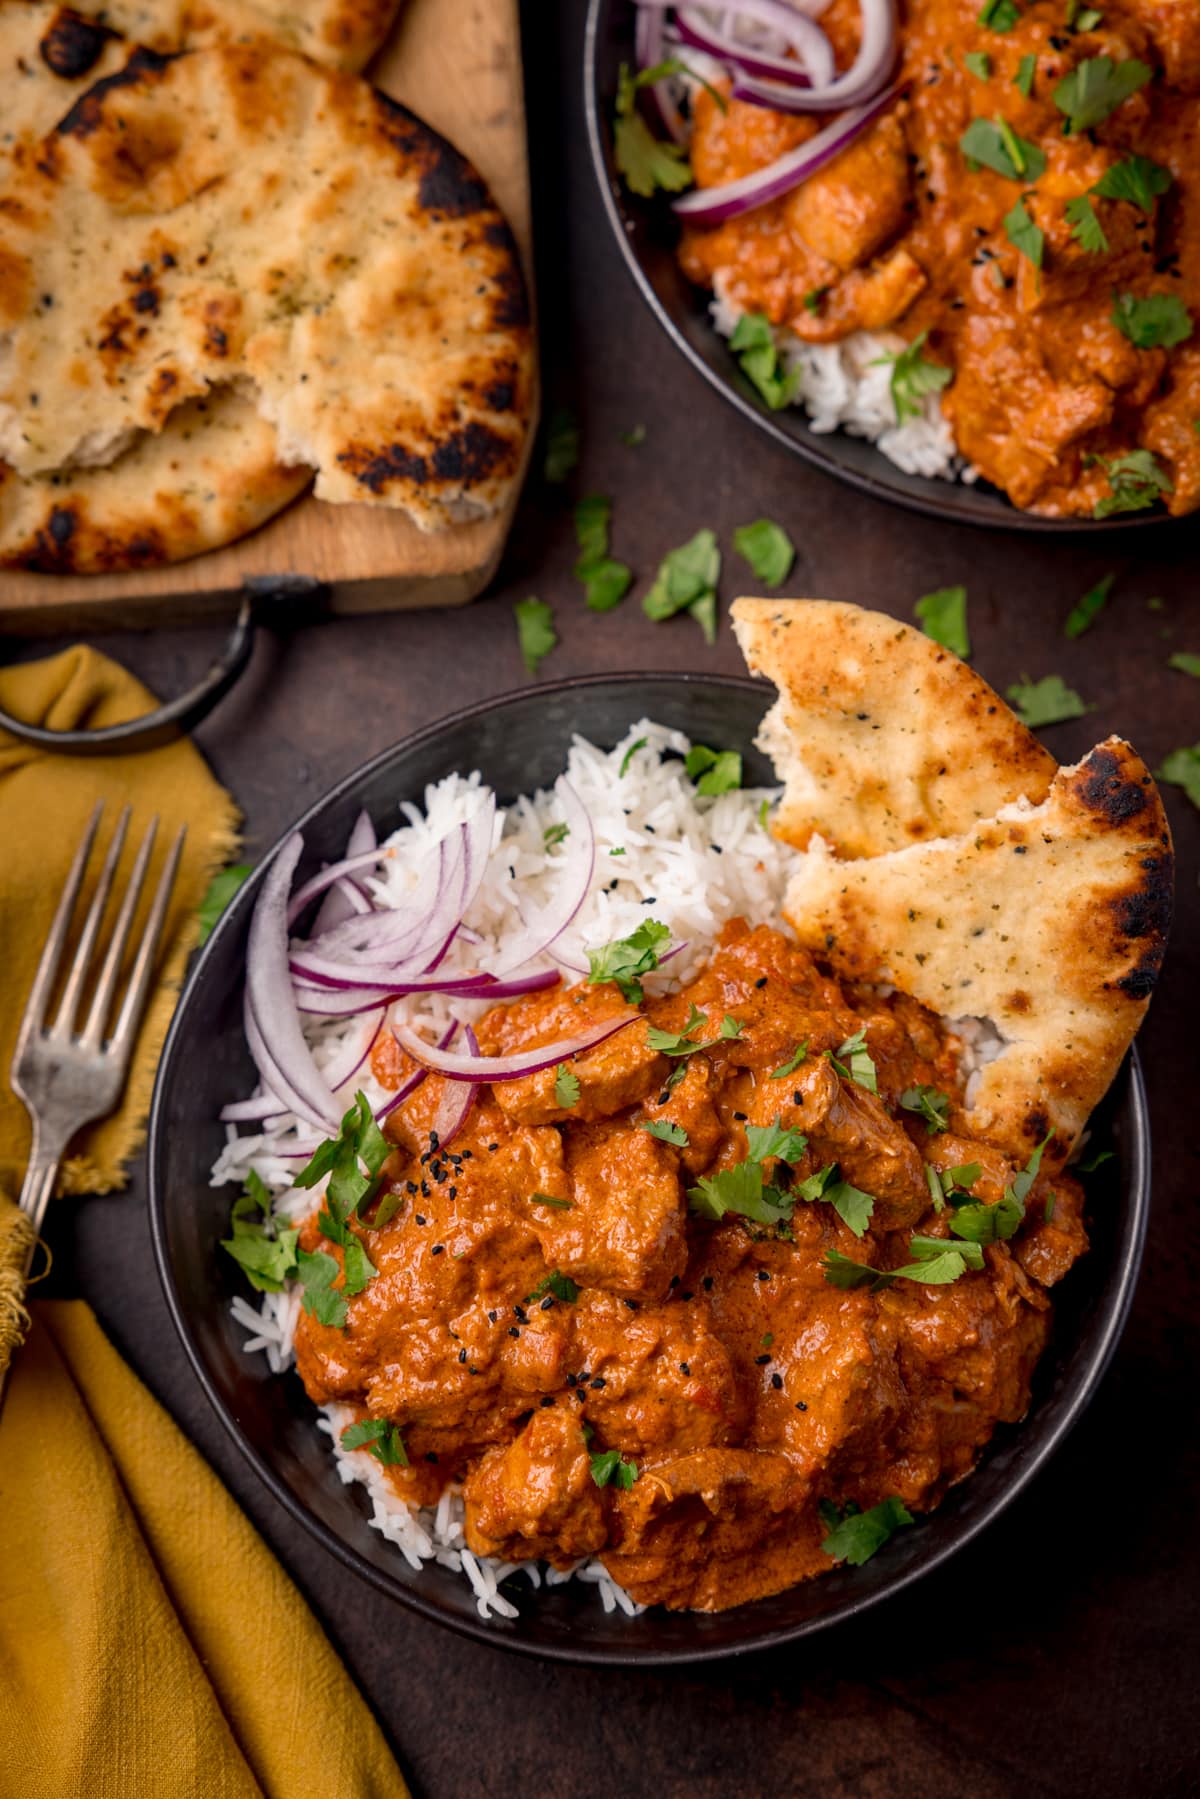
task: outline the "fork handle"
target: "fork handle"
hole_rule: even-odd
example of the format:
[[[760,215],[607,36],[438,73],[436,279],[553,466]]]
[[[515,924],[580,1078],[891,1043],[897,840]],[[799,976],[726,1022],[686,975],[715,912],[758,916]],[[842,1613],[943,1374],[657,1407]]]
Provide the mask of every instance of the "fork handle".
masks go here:
[[[61,1160],[61,1153],[53,1153],[35,1147],[22,1186],[18,1202],[20,1209],[28,1215],[36,1233],[40,1232]],[[32,1247],[25,1268],[26,1275],[32,1263],[33,1249]]]

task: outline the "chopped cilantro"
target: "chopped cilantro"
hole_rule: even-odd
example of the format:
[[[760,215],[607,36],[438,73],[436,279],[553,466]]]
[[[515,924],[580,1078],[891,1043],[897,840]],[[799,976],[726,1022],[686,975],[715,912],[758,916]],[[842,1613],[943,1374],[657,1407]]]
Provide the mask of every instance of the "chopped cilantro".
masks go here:
[[[1132,56],[1117,64],[1106,54],[1080,61],[1055,87],[1053,97],[1056,107],[1066,116],[1066,132],[1078,134],[1099,125],[1127,99],[1152,79],[1153,71],[1149,65]]]
[[[685,761],[685,771],[689,778],[696,782],[697,793],[702,796],[714,796],[740,788],[742,779],[742,758],[738,752],[728,751],[718,752],[696,743],[688,752]]]
[[[253,1169],[247,1173],[245,1190],[232,1206],[229,1238],[222,1240],[222,1247],[241,1267],[252,1287],[259,1291],[277,1292],[282,1290],[287,1279],[296,1270],[296,1248],[299,1232],[295,1229],[279,1230],[273,1217],[270,1195],[261,1178]]]
[[[1193,804],[1200,808],[1200,742],[1192,746],[1177,748],[1169,753],[1156,773],[1156,778],[1181,787]]]
[[[961,1277],[969,1267],[976,1269],[982,1266],[981,1253],[976,1245],[965,1243],[952,1245],[940,1239],[914,1237],[909,1245],[915,1259],[907,1265],[891,1270],[880,1270],[847,1257],[834,1249],[827,1251],[821,1265],[826,1281],[841,1289],[869,1288],[875,1292],[898,1279],[907,1279],[920,1284],[937,1285],[949,1284]]]
[[[991,59],[988,53],[983,51],[973,51],[965,54],[963,58],[964,65],[971,74],[981,81],[987,81],[991,74]]]
[[[1036,182],[1045,171],[1046,157],[1037,146],[1017,136],[1006,121],[975,118],[959,139],[959,148],[971,162],[983,165],[1009,179]]]
[[[748,563],[757,579],[770,589],[780,586],[790,573],[795,557],[795,547],[785,531],[777,523],[765,518],[736,528],[733,537],[734,550]]]
[[[730,1014],[724,1014],[718,1035],[721,1040],[735,1039],[741,1036],[745,1026]]]
[[[688,1134],[680,1125],[668,1120],[662,1119],[643,1123],[638,1127],[653,1137],[677,1147],[686,1147],[690,1144]]]
[[[569,834],[569,828],[565,823],[559,822],[545,829],[543,833],[543,844],[546,849],[555,847],[565,841]]]
[[[530,1203],[553,1209],[565,1210],[572,1209],[574,1201],[550,1195],[540,1191],[536,1191],[529,1195]]]
[[[328,1175],[328,1184],[325,1203],[334,1229],[325,1231],[332,1241],[342,1242],[336,1228],[356,1209],[361,1213],[375,1192],[379,1176],[390,1149],[375,1119],[366,1095],[359,1089],[352,1105],[342,1118],[337,1137],[321,1143],[306,1166],[295,1178],[295,1185],[309,1190]],[[324,1211],[317,1220],[324,1231],[326,1215]]]
[[[855,1506],[847,1506],[843,1514],[827,1502],[821,1504],[821,1518],[828,1532],[821,1545],[822,1551],[835,1560],[858,1566],[866,1562],[902,1527],[912,1524],[916,1521],[898,1497],[890,1497],[863,1513]]]
[[[838,1074],[856,1083],[872,1093],[877,1094],[878,1089],[875,1065],[866,1046],[865,1031],[861,1029],[843,1043],[836,1052],[825,1052]],[[847,1059],[844,1063],[841,1058]]]
[[[211,881],[197,911],[198,930],[197,945],[203,945],[208,939],[218,920],[240,888],[252,872],[252,865],[233,865],[217,873]]]
[[[808,312],[815,316],[819,314],[822,300],[824,296],[829,290],[826,285],[809,290],[803,297],[803,305]]]
[[[628,447],[639,447],[646,439],[646,428],[644,424],[638,424],[621,433],[621,442]]]
[[[808,1051],[808,1038],[798,1043],[791,1057],[787,1061],[771,1072],[769,1078],[773,1080],[780,1080],[789,1077],[806,1060]]]
[[[1095,1152],[1087,1161],[1079,1161],[1074,1166],[1074,1171],[1083,1174],[1094,1172],[1101,1166],[1109,1161],[1115,1160],[1115,1153],[1108,1148]]]
[[[874,361],[872,366],[892,363],[890,386],[897,424],[921,416],[925,397],[941,390],[952,381],[952,370],[923,356],[923,347],[929,333],[922,331],[903,350],[888,353]]]
[[[626,939],[614,941],[596,950],[587,950],[590,967],[589,985],[612,981],[618,986],[624,998],[632,1004],[640,1004],[645,996],[640,977],[655,970],[659,966],[660,952],[670,940],[670,928],[652,919],[647,919]]]
[[[541,661],[556,645],[558,641],[553,622],[553,612],[550,605],[538,598],[531,596],[514,603],[513,609],[517,625],[520,650],[526,669],[531,676],[536,675]]]
[[[612,503],[605,495],[593,494],[580,500],[575,507],[575,526],[580,555],[574,567],[575,575],[585,586],[585,601],[590,610],[609,611],[623,599],[632,581],[632,571],[628,566],[609,557],[609,531]]]
[[[1080,6],[1077,0],[1069,0],[1066,23],[1075,34],[1091,32],[1102,22],[1103,16],[1102,12],[1094,8],[1085,8]]]
[[[746,1125],[746,1135],[750,1160],[761,1163],[776,1158],[790,1165],[800,1159],[807,1145],[807,1138],[800,1132],[783,1125],[778,1114],[772,1124],[766,1126]]]
[[[579,456],[580,430],[569,408],[561,407],[555,410],[548,421],[543,472],[545,480],[552,484],[562,484],[577,465]]]
[[[712,529],[702,528],[687,543],[668,553],[661,563],[653,585],[643,599],[643,610],[651,620],[662,621],[686,609],[699,623],[708,642],[716,642],[716,592],[722,558]]]
[[[960,585],[936,590],[924,596],[915,603],[914,612],[926,635],[964,660],[971,656],[967,622],[967,589]]]
[[[782,368],[774,332],[765,313],[745,313],[739,320],[730,339],[730,348],[738,358],[742,370],[771,410],[781,410],[795,398],[798,377]]]
[[[1173,180],[1170,171],[1146,157],[1136,154],[1132,154],[1109,167],[1092,190],[1097,196],[1130,202],[1147,215],[1151,211],[1156,197],[1166,192]]]
[[[1111,320],[1126,338],[1138,348],[1170,348],[1190,338],[1194,329],[1192,317],[1177,294],[1158,293],[1139,298],[1127,292],[1114,297]]]
[[[792,1199],[812,1203],[820,1201],[830,1204],[854,1235],[862,1239],[873,1214],[875,1202],[873,1196],[856,1188],[842,1179],[837,1164],[830,1164],[795,1184],[790,1193]]]
[[[1014,0],[986,0],[978,16],[978,23],[998,33],[1008,33],[1020,22],[1020,11]]]
[[[950,1097],[943,1091],[932,1085],[920,1085],[905,1090],[901,1095],[900,1104],[904,1109],[919,1114],[926,1122],[929,1136],[948,1130]]]
[[[365,1419],[347,1427],[341,1432],[341,1444],[349,1450],[363,1448],[382,1464],[409,1466],[409,1460],[400,1430],[393,1422],[381,1419]]]
[[[758,1162],[745,1161],[707,1177],[701,1177],[696,1185],[688,1190],[688,1200],[693,1213],[718,1222],[729,1212],[765,1225],[777,1224],[788,1219],[793,1208],[792,1197],[777,1188],[765,1184],[762,1165]]]
[[[760,804],[757,815],[760,828],[765,832],[769,829],[768,822],[770,806],[770,802],[768,798],[764,797]]]
[[[1029,98],[1032,93],[1037,67],[1037,56],[1032,52],[1021,57],[1017,72],[1014,78],[1014,83],[1024,97]]]
[[[1049,1134],[1031,1155],[1025,1166],[1005,1189],[1001,1199],[992,1204],[975,1202],[957,1207],[950,1220],[950,1230],[956,1236],[978,1247],[1011,1238],[1025,1217],[1026,1200],[1039,1172],[1043,1154],[1050,1139]]]
[[[677,193],[691,184],[692,172],[685,149],[677,143],[656,139],[637,107],[637,91],[642,86],[662,78],[667,71],[662,64],[633,76],[627,65],[622,62],[619,72],[614,125],[614,155],[617,166],[630,190],[639,196],[650,197],[658,190]]]
[[[628,771],[635,753],[647,745],[648,739],[644,736],[638,738],[628,747],[623,756],[619,769],[619,778],[623,780]]]
[[[1086,194],[1071,198],[1065,205],[1065,218],[1072,228],[1072,234],[1084,252],[1088,254],[1104,254],[1110,249],[1110,245],[1090,197]]]
[[[565,1303],[573,1303],[578,1297],[581,1288],[572,1280],[557,1270],[551,1270],[527,1297],[524,1303],[528,1305],[549,1295]]]
[[[673,1033],[652,1026],[648,1028],[647,1039],[650,1047],[659,1053],[674,1057],[689,1055],[708,1046],[696,1037],[695,1032],[708,1023],[707,1014],[700,1012],[693,1003],[689,1008],[689,1014],[682,1032]]]
[[[1018,199],[1003,220],[1003,226],[1010,243],[1039,271],[1044,261],[1045,233],[1034,221],[1022,200]]]
[[[557,1067],[554,1085],[555,1100],[557,1105],[564,1108],[570,1108],[577,1104],[581,1091],[579,1079],[571,1070],[566,1063],[560,1063]]]
[[[1110,460],[1096,458],[1104,466],[1110,482],[1111,493],[1097,502],[1094,508],[1094,516],[1101,518],[1120,513],[1145,509],[1174,492],[1173,484],[1159,465],[1153,453],[1142,448]]]
[[[610,1483],[624,1490],[630,1489],[638,1478],[640,1471],[636,1462],[624,1460],[620,1450],[615,1449],[601,1452],[590,1452],[589,1459],[591,1476],[596,1486],[602,1488]]]
[[[1168,661],[1168,666],[1175,671],[1182,672],[1200,679],[1200,654],[1180,651],[1172,654]]]
[[[1080,598],[1069,614],[1064,627],[1064,636],[1075,640],[1086,632],[1104,608],[1116,578],[1115,574],[1111,572],[1104,576]]]
[[[332,1283],[340,1272],[336,1259],[321,1250],[311,1254],[298,1248],[297,1253],[297,1270],[304,1289],[302,1301],[303,1310],[322,1324],[337,1329],[344,1328],[347,1320],[347,1304],[342,1294],[332,1290]]]
[[[1021,722],[1030,728],[1035,729],[1083,716],[1092,708],[1056,674],[1050,674],[1033,683],[1027,678],[1007,688],[1006,694]]]

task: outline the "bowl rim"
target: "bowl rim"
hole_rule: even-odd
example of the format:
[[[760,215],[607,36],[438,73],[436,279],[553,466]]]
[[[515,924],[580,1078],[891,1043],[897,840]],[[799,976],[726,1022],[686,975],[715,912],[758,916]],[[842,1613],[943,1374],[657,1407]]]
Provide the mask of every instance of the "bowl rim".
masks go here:
[[[939,521],[981,530],[998,530],[1035,535],[1112,537],[1138,531],[1157,531],[1187,525],[1188,515],[1173,517],[1157,512],[1119,515],[1106,519],[1082,517],[1053,518],[1022,511],[998,490],[995,516],[957,510],[950,495],[963,491],[962,484],[918,477],[930,491],[928,496],[891,482],[886,471],[893,465],[872,445],[881,471],[861,470],[845,462],[809,429],[802,434],[789,432],[774,413],[736,388],[732,367],[724,374],[707,362],[672,319],[636,253],[611,173],[600,92],[599,39],[601,25],[611,14],[616,0],[588,0],[583,63],[583,104],[592,165],[607,220],[628,271],[643,300],[670,341],[715,392],[774,442],[829,477],[876,499]],[[831,446],[845,436],[840,427],[828,435]]]
[[[1142,1065],[1134,1044],[1117,1078],[1127,1080],[1132,1129],[1121,1171],[1121,1202],[1127,1217],[1107,1299],[1096,1322],[1096,1340],[1047,1438],[1019,1465],[1005,1485],[924,1559],[875,1591],[852,1597],[830,1611],[790,1624],[774,1624],[742,1644],[655,1648],[537,1642],[514,1632],[496,1632],[486,1619],[447,1612],[415,1586],[404,1585],[362,1555],[306,1507],[242,1431],[192,1337],[170,1257],[166,1229],[166,1097],[170,1071],[188,1029],[190,1003],[219,944],[246,916],[266,869],[288,837],[331,809],[352,801],[356,790],[392,761],[432,742],[449,728],[540,695],[572,694],[584,689],[623,688],[630,680],[647,679],[681,688],[705,686],[762,694],[770,684],[748,676],[671,671],[630,670],[576,675],[492,696],[444,715],[395,742],[343,776],[274,840],[228,906],[189,969],[163,1044],[150,1107],[146,1155],[149,1219],[156,1267],[171,1320],[195,1376],[229,1438],[272,1495],[314,1539],[378,1591],[433,1622],[491,1647],[565,1664],[641,1667],[679,1666],[726,1660],[799,1641],[858,1617],[912,1586],[975,1540],[1037,1477],[1091,1402],[1113,1356],[1128,1317],[1144,1250],[1151,1190],[1150,1127]]]

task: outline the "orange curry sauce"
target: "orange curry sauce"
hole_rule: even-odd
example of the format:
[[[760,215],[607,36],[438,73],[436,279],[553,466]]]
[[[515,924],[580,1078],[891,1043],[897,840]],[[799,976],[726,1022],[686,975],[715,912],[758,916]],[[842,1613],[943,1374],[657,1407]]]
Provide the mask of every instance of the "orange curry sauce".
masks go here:
[[[894,1495],[914,1509],[930,1507],[972,1467],[998,1422],[1020,1420],[1051,1317],[1046,1292],[1086,1247],[1080,1190],[1070,1176],[1038,1181],[1017,1236],[984,1250],[984,1267],[940,1288],[902,1280],[880,1290],[841,1290],[826,1281],[821,1260],[831,1249],[884,1270],[907,1264],[913,1231],[946,1238],[948,1213],[932,1209],[925,1168],[981,1164],[975,1196],[994,1203],[1016,1170],[999,1149],[964,1137],[955,1041],[914,1001],[844,990],[778,931],[728,925],[706,969],[682,992],[631,1009],[612,984],[545,991],[493,1009],[477,1028],[485,1055],[556,1041],[608,1016],[632,1016],[629,1026],[570,1064],[581,1091],[570,1108],[557,1101],[555,1069],[483,1089],[462,1135],[430,1156],[429,1134],[443,1083],[432,1076],[387,1123],[396,1146],[385,1176],[403,1203],[383,1228],[355,1225],[379,1274],[349,1304],[344,1330],[302,1316],[297,1334],[298,1369],[314,1402],[340,1401],[401,1426],[410,1464],[385,1470],[401,1497],[429,1504],[451,1479],[464,1485],[467,1543],[478,1553],[566,1565],[595,1554],[638,1601],[714,1611],[771,1593],[830,1568],[818,1502],[872,1506]],[[714,1223],[688,1208],[688,1187],[747,1158],[746,1126],[781,1122],[809,1139],[793,1168],[767,1166],[777,1187],[837,1162],[843,1179],[875,1198],[874,1215],[861,1242],[826,1202],[798,1203],[782,1233],[731,1214]],[[705,1016],[699,1052],[673,1060],[650,1046],[646,1023],[680,1033],[694,1004]],[[864,1028],[879,1097],[837,1070],[827,1055]],[[949,1129],[935,1134],[898,1097],[920,1083],[950,1095]],[[638,1468],[631,1486],[596,1485],[588,1456],[615,1449]],[[376,1075],[395,1087],[412,1067],[388,1037],[374,1052]],[[569,1277],[578,1294],[529,1298],[552,1270]],[[641,1127],[668,1119],[684,1131],[686,1147],[660,1140]],[[301,1245],[342,1258],[312,1217]],[[717,1034],[726,1015],[742,1027],[736,1036]],[[805,1039],[808,1054],[776,1079]]]
[[[954,371],[941,400],[960,452],[1020,507],[1049,515],[1089,514],[1112,492],[1103,462],[1139,449],[1151,452],[1169,485],[1168,508],[1182,514],[1200,506],[1200,328],[1174,348],[1138,348],[1112,321],[1115,295],[1176,295],[1200,326],[1200,0],[1105,0],[1080,15],[1090,31],[1069,27],[1070,0],[1018,0],[1020,18],[1006,31],[980,23],[981,0],[903,0],[901,97],[864,136],[790,195],[718,227],[687,229],[679,252],[688,277],[812,343],[831,343],[858,330],[896,329],[907,341],[928,331],[927,355]],[[821,123],[730,100],[726,114],[703,92],[697,98],[691,159],[698,187],[714,187],[766,165],[816,132]],[[1104,55],[1117,64],[1136,57],[1154,69],[1153,79],[1090,130],[1068,135],[1053,91],[1078,64]],[[1001,121],[1045,154],[1046,168],[1035,181],[1012,180],[986,167],[972,168],[958,143],[974,119]],[[1091,193],[1106,171],[1135,152],[1169,171],[1171,184],[1145,215],[1137,204]],[[835,0],[822,18],[843,68],[852,60],[859,33],[858,0]],[[1041,269],[1011,242],[1003,221],[1020,200],[1045,240]],[[1066,213],[1069,202],[1089,194],[1108,249],[1084,249]],[[987,73],[972,72],[963,58],[982,53]]]

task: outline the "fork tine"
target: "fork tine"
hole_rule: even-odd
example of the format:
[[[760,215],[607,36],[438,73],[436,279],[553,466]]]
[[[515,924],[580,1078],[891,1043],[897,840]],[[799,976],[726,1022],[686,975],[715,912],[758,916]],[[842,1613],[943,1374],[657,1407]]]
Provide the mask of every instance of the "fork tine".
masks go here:
[[[150,820],[138,851],[126,890],[115,922],[88,1018],[79,1039],[82,1048],[98,1048],[102,1045],[104,1028],[110,1008],[135,911],[140,898],[147,867],[156,838],[158,819],[156,814]]]
[[[126,1058],[132,1045],[132,1038],[142,1015],[153,974],[156,954],[177,872],[187,827],[181,826],[169,853],[152,903],[120,1013],[109,1044],[109,1052]]]
[[[46,1033],[52,1040],[67,1041],[72,1033],[81,994],[89,970],[116,868],[124,843],[131,810],[126,805],[120,814],[102,866],[93,899],[87,914],[54,1023]]]
[[[67,877],[56,913],[47,936],[23,1017],[13,1058],[14,1074],[30,1036],[41,1030],[49,997],[53,987],[77,898],[103,809],[103,802],[97,802],[86,827]]]

